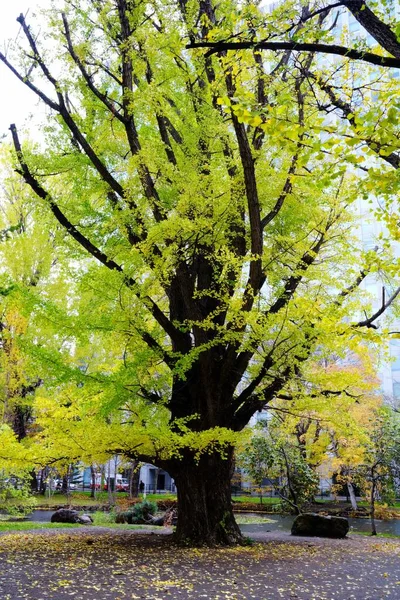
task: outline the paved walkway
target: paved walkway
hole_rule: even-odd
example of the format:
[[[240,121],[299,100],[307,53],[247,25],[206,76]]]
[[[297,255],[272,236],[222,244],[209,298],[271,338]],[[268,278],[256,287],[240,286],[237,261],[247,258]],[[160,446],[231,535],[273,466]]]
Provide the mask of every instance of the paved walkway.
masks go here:
[[[171,599],[252,600],[363,600],[400,599],[400,540],[378,539],[354,535],[344,540],[330,540],[314,538],[294,538],[284,533],[255,534],[256,541],[253,546],[223,549],[182,549],[174,546],[169,535],[157,534],[101,528],[96,527],[64,530],[43,530],[1,535],[0,540],[0,600],[123,600],[127,599],[166,600]]]

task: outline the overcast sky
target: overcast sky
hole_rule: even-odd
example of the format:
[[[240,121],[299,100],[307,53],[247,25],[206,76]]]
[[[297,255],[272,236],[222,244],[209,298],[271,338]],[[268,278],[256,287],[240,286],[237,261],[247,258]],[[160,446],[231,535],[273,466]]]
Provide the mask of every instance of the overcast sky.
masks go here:
[[[18,82],[15,78],[1,62],[0,64],[0,137],[5,133],[9,134],[8,130],[10,123],[15,123],[21,127],[26,121],[29,115],[37,110],[37,102],[33,93],[28,90],[22,83]],[[44,6],[47,0],[13,0],[11,3],[6,0],[0,0],[0,51],[4,53],[6,41],[9,39],[15,40],[19,34],[21,36],[20,25],[15,21],[19,14],[27,14],[32,13],[38,5]]]
[[[0,62],[0,139],[4,133],[9,137],[8,129],[11,123],[16,123],[19,129],[21,130],[31,114],[38,113],[39,119],[43,115],[41,107],[34,94],[30,91],[10,73],[6,67]],[[1,52],[5,53],[6,43],[9,39],[14,40],[18,37],[23,35],[20,30],[20,25],[16,22],[16,18],[22,13],[27,16],[28,23],[30,15],[39,7],[45,7],[50,5],[50,0],[0,0],[0,46]],[[31,137],[35,138],[34,124],[31,124]],[[271,0],[269,0],[263,3],[267,3]]]

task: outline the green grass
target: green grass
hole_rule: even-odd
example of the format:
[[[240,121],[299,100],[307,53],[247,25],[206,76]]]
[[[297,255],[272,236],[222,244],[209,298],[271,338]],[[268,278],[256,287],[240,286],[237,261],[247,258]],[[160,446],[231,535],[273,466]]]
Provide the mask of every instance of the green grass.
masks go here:
[[[241,503],[264,504],[278,504],[280,501],[280,499],[275,497],[263,497],[261,502],[261,500],[259,496],[232,496],[232,500],[235,502]]]
[[[367,531],[359,532],[361,531],[355,531],[351,530],[349,533],[352,535],[359,535],[368,537],[383,538],[400,538],[400,535],[388,533],[379,533],[375,536],[371,536],[371,533]]]
[[[172,500],[172,501],[177,500],[177,498],[176,494],[146,494],[146,500],[153,501]],[[139,498],[142,499],[142,496]]]
[[[76,507],[83,506],[88,506],[109,505],[109,497],[107,492],[103,491],[96,492],[96,497],[91,499],[89,491],[77,491],[72,493],[68,496],[56,491],[51,497],[39,495],[36,498],[38,505],[45,507],[53,507],[62,504],[69,504]],[[167,500],[176,500],[176,495],[170,494],[147,494],[146,499],[154,501]],[[115,495],[116,500],[128,498],[128,494],[125,492],[117,492]],[[140,500],[142,500],[142,496],[140,496]]]
[[[42,529],[51,529],[78,528],[84,526],[79,524],[68,524],[44,522],[18,521],[13,522],[13,521],[0,520],[0,532],[24,531]],[[104,527],[123,530],[158,530],[161,528],[151,525],[140,525],[118,524],[114,523],[114,515],[111,513],[106,513],[102,511],[97,511],[93,513],[90,513],[94,521],[92,525],[99,527]]]
[[[96,499],[90,498],[90,491],[73,492],[68,496],[59,493],[55,493],[50,497],[36,496],[38,506],[51,508],[58,505],[69,504],[75,507],[86,506],[107,505],[109,501],[108,493],[103,491],[96,493]],[[279,498],[273,497],[262,497],[262,503],[259,496],[242,495],[244,496],[232,496],[232,500],[236,503],[249,503],[257,505],[261,504],[268,505],[274,505],[280,502]],[[173,501],[177,499],[176,494],[146,494],[146,499],[150,501]],[[128,497],[128,493],[118,492],[115,496],[117,500]]]
[[[47,507],[52,508],[59,505],[69,505],[78,507],[83,506],[95,506],[108,504],[107,492],[100,492],[95,499],[89,497],[91,493],[77,492],[69,495],[69,496],[59,493],[54,493],[51,497],[36,495],[37,505],[41,507]]]
[[[118,524],[114,522],[114,517],[113,513],[106,513],[102,511],[96,511],[95,513],[91,513],[95,526],[110,527],[117,529],[129,530],[130,529],[137,529],[160,530],[160,527],[151,525],[136,525],[122,524]]]
[[[235,519],[238,525],[251,524],[256,524],[275,523],[275,520],[265,517],[253,516],[249,516],[245,514],[237,514],[239,515],[235,515]]]
[[[44,523],[24,521],[19,522],[1,521],[0,524],[0,532],[9,531],[23,531],[35,529],[51,529],[70,528],[79,527],[80,525],[73,524],[51,523]]]
[[[394,503],[389,505],[385,504],[385,507],[386,505],[388,509],[400,509],[400,502],[396,502]],[[370,504],[368,501],[359,501],[357,505],[369,508]],[[380,506],[379,503],[376,503],[376,506]]]

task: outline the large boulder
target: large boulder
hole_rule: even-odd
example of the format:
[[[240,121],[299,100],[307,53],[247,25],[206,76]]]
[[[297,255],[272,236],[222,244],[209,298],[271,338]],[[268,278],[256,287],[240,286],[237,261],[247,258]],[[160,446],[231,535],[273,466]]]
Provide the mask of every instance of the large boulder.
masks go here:
[[[93,519],[91,516],[87,514],[82,514],[84,515],[79,516],[78,521],[80,524],[84,524],[89,525],[93,523]]]
[[[56,511],[51,517],[51,522],[64,523],[79,523],[79,515],[77,511],[70,509],[65,509],[63,508]]]
[[[291,529],[292,535],[305,536],[325,537],[332,538],[344,538],[349,530],[349,523],[347,519],[343,517],[331,516],[324,516],[314,513],[305,513],[296,517]]]

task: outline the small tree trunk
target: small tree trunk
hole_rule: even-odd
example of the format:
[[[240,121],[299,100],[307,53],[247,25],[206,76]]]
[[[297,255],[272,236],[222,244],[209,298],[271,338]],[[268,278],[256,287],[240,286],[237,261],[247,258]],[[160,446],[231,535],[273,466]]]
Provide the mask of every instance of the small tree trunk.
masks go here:
[[[113,492],[111,488],[111,478],[109,475],[107,478],[107,488],[108,502],[110,505],[114,505],[115,504],[114,500],[114,496]]]
[[[66,495],[68,495],[68,479],[69,467],[67,472],[68,473],[64,475],[62,479],[61,494]]]
[[[160,470],[158,467],[155,472],[154,487],[154,494],[157,494],[158,484],[158,479]]]
[[[376,536],[377,534],[375,520],[375,500],[376,484],[373,478],[372,482],[370,500],[370,508],[371,530],[371,534],[372,536]]]
[[[95,469],[93,465],[90,466],[91,480],[91,490],[90,497],[94,499],[95,498],[96,484],[96,473]]]
[[[46,491],[46,487],[47,487],[46,483],[46,479],[48,474],[48,470],[46,467],[42,469],[40,473],[40,479],[39,490],[40,494],[45,495]]]
[[[29,475],[30,475],[30,488],[32,493],[37,493],[39,490],[38,480],[37,475],[35,470],[32,470]]]
[[[291,500],[291,504],[294,508],[296,516],[301,514],[301,512],[298,503],[297,495],[293,486],[292,483],[290,467],[286,453],[282,447],[282,452],[284,457],[286,468],[286,475],[288,487],[288,495]]]
[[[351,482],[348,481],[347,483],[347,487],[352,509],[356,511],[358,508],[358,507],[354,490],[354,488]]]
[[[140,472],[139,461],[132,461],[132,466],[130,475],[129,486],[129,498],[137,498],[139,495],[139,482]]]
[[[232,507],[230,482],[231,478],[231,465],[233,452],[228,452],[229,456],[224,458],[218,453],[203,455],[197,463],[192,456],[184,458],[177,464],[166,464],[165,467],[174,478],[177,488],[178,510],[178,521],[175,535],[178,545],[206,545],[210,546],[221,545],[231,545],[239,543],[243,540],[241,532],[234,518]]]

